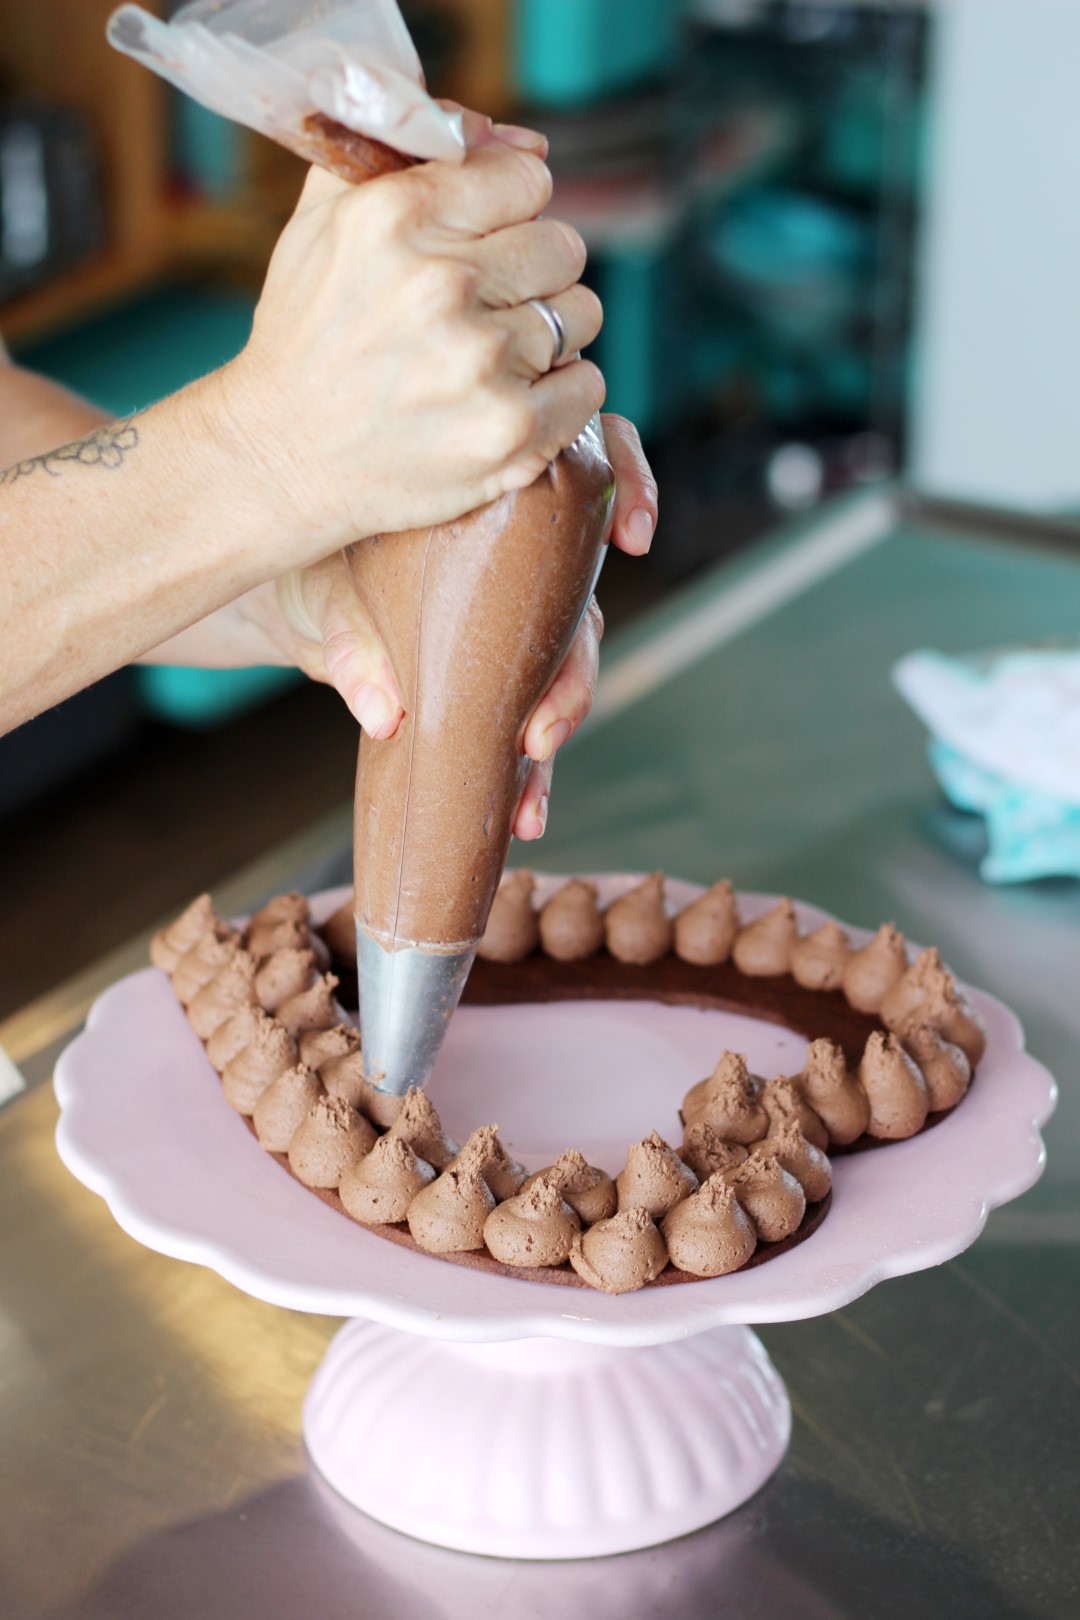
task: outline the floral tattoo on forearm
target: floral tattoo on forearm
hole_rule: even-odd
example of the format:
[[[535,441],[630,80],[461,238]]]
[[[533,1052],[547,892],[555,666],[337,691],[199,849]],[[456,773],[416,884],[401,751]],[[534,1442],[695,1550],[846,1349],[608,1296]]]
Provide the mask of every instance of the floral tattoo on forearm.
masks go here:
[[[139,442],[139,430],[129,418],[104,426],[83,438],[34,458],[21,461],[0,472],[0,486],[12,484],[41,470],[51,477],[61,477],[65,469],[75,465],[101,467],[111,470],[119,469]]]

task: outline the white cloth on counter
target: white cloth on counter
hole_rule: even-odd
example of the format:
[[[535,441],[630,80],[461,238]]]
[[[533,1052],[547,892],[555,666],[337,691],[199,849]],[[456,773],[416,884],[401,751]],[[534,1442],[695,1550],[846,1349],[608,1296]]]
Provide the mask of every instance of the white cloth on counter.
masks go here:
[[[1016,786],[1050,796],[1064,805],[1080,808],[1080,647],[1019,649],[957,658],[925,649],[908,654],[893,669],[894,684],[936,738],[986,771]]]

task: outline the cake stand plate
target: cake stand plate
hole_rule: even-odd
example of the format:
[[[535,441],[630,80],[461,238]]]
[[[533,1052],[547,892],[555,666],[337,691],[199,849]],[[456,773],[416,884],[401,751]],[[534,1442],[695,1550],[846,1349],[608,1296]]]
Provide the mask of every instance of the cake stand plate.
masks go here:
[[[780,1379],[747,1324],[798,1319],[841,1308],[879,1281],[947,1261],[975,1240],[990,1209],[1018,1196],[1038,1178],[1045,1158],[1039,1130],[1055,1104],[1053,1079],[1025,1050],[1017,1018],[995,998],[969,990],[988,1026],[989,1046],[972,1091],[955,1113],[917,1139],[834,1160],[833,1204],[824,1224],[802,1245],[749,1272],[617,1297],[475,1271],[393,1245],[330,1210],[260,1151],[245,1124],[224,1105],[218,1080],[163,975],[152,968],[117,983],[99,999],[57,1068],[58,1148],[65,1165],[107,1203],[121,1227],[153,1250],[208,1266],[255,1297],[291,1308],[354,1318],[334,1339],[304,1402],[304,1432],[314,1464],[347,1500],[395,1528],[446,1547],[510,1557],[577,1558],[650,1546],[705,1525],[747,1500],[777,1466],[788,1444],[791,1411]],[[756,1073],[796,1073],[806,1046],[794,1033],[746,1016],[645,1003],[588,1003],[460,1008],[430,1086],[447,1128],[461,1140],[476,1125],[497,1120],[510,1151],[532,1170],[572,1144],[614,1174],[631,1142],[654,1128],[677,1141],[679,1100],[726,1046],[744,1052]],[[669,879],[669,902],[678,909],[702,891]],[[740,895],[744,918],[767,910],[773,896]],[[637,879],[598,879],[606,902]],[[344,896],[335,890],[314,902],[316,918],[328,914]],[[818,927],[826,914],[800,905],[801,927]]]

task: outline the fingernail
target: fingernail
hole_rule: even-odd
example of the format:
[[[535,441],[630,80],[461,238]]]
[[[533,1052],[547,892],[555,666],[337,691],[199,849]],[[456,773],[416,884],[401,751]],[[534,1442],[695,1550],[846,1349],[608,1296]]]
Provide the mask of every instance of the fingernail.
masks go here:
[[[374,739],[378,739],[382,731],[386,729],[391,719],[392,707],[389,697],[384,690],[375,684],[370,683],[362,686],[355,692],[350,703],[351,712],[364,731]]]
[[[627,530],[632,540],[646,552],[651,545],[655,529],[655,521],[651,513],[643,508],[636,508],[630,514],[627,520]]]
[[[567,741],[572,729],[571,722],[565,719],[555,723],[548,728],[544,735],[544,744],[545,752],[543,758],[548,759]]]
[[[546,154],[548,147],[548,140],[546,136],[525,127],[506,124],[495,124],[492,129],[500,142],[519,148],[538,152],[542,155]]]
[[[549,794],[543,794],[538,803],[536,813],[536,818],[539,830],[537,837],[542,837],[546,829],[549,806]]]

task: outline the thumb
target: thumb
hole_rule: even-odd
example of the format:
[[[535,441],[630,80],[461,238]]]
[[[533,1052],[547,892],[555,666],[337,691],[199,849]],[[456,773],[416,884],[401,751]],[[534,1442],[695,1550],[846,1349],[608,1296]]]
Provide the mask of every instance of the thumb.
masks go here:
[[[284,619],[300,642],[298,662],[309,676],[334,686],[365,733],[374,740],[383,740],[395,734],[404,713],[397,682],[388,657],[353,588],[342,556],[338,554],[320,563],[284,576],[278,583],[278,601]]]

